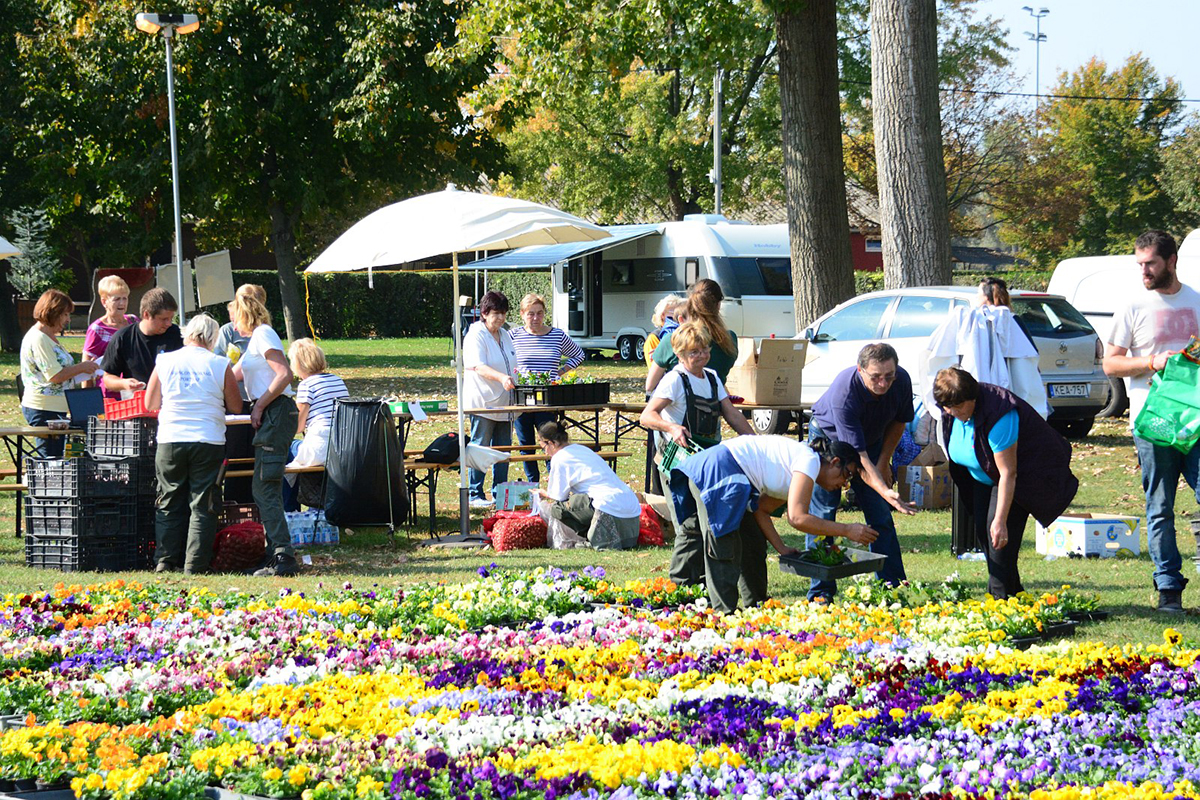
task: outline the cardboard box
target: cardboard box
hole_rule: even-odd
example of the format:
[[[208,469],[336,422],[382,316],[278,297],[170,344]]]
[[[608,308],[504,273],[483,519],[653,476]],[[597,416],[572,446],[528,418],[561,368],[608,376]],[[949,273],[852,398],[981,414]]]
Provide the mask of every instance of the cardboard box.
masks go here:
[[[951,503],[952,491],[952,483],[949,472],[949,467],[945,462],[930,466],[911,465],[900,468],[898,476],[898,491],[902,499],[924,509],[937,509],[949,507]]]
[[[757,346],[753,338],[739,337],[738,342],[738,357],[730,371],[726,383],[728,394],[741,396],[749,403],[780,406],[799,405],[801,401],[801,379],[806,357],[808,342],[802,339],[763,339]]]
[[[1141,518],[1117,515],[1100,515],[1080,514],[1059,516],[1049,527],[1036,526],[1036,552],[1044,555],[1067,556],[1074,552],[1082,556],[1103,557],[1114,557],[1120,549],[1137,556],[1140,552],[1140,538]]]

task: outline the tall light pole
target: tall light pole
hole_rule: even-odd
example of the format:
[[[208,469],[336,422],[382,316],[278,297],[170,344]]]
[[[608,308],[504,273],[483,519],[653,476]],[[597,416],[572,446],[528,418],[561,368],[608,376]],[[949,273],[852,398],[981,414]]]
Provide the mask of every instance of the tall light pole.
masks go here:
[[[1022,8],[1035,19],[1036,33],[1025,31],[1026,36],[1035,43],[1035,128],[1036,128],[1040,105],[1040,45],[1048,39],[1040,30],[1041,19],[1049,13],[1049,8],[1041,7],[1036,11],[1028,5]]]
[[[192,14],[162,14],[138,13],[135,22],[137,29],[151,35],[161,34],[165,42],[169,114],[169,128],[172,170],[172,182],[174,206],[175,247],[178,293],[177,297],[180,328],[184,327],[186,305],[182,240],[178,160],[173,79],[173,40],[176,35],[185,35],[199,29],[199,16]]]
[[[713,98],[713,167],[709,174],[710,181],[714,186],[714,214],[722,214],[722,127],[723,99],[722,86],[723,78],[722,69],[718,67],[714,75]]]

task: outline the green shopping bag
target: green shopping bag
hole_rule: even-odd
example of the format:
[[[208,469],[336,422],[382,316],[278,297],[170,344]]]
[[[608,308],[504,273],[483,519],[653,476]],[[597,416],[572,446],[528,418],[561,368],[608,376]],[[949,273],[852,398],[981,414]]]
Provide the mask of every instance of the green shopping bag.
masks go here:
[[[1134,424],[1134,435],[1158,445],[1173,447],[1185,453],[1189,452],[1200,438],[1200,366],[1179,353],[1168,358],[1165,368],[1152,379],[1148,397]]]

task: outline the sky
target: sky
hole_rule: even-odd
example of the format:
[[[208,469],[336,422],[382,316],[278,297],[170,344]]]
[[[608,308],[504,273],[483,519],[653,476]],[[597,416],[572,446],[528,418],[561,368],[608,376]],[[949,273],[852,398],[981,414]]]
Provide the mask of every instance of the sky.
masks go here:
[[[1036,20],[1021,8],[1027,5],[1036,10],[1047,8],[1050,13],[1041,18],[1041,32],[1047,37],[1041,46],[1040,84],[1043,93],[1055,86],[1060,72],[1072,71],[1094,56],[1103,58],[1111,71],[1131,54],[1139,52],[1148,57],[1160,75],[1174,77],[1182,84],[1184,98],[1200,99],[1200,0],[1047,0],[1038,4],[1025,0],[978,0],[977,13],[998,19],[1008,31],[1008,43],[1015,49],[1010,55],[1014,71],[1020,79],[1019,91],[1033,92],[1035,83],[1035,44],[1026,37],[1025,32],[1035,32]],[[1199,102],[1185,104],[1185,113],[1200,112]]]

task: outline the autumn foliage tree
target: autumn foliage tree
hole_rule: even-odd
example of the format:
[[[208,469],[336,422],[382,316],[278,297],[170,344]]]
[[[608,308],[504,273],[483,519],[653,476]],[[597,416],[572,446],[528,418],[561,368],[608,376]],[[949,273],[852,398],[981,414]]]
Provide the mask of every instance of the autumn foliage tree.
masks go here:
[[[1094,58],[1071,74],[1063,74],[1040,110],[1038,126],[1013,179],[996,188],[994,201],[1007,220],[1003,235],[1039,265],[1050,266],[1059,259],[1073,256],[1131,252],[1135,238],[1148,228],[1179,229],[1180,213],[1162,182],[1164,149],[1181,119],[1180,86],[1174,79],[1161,79],[1147,58],[1136,54],[1112,72],[1102,60]]]

